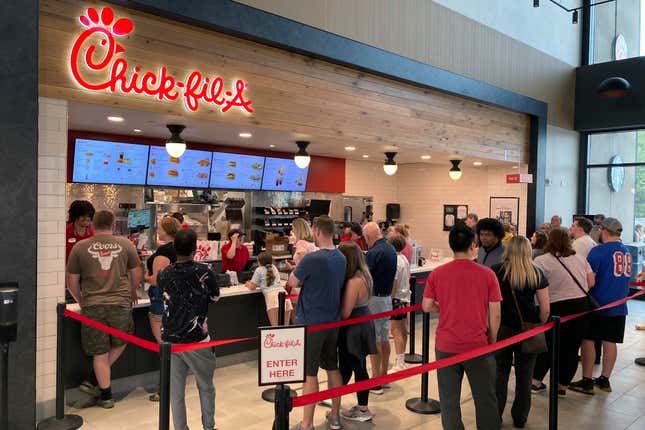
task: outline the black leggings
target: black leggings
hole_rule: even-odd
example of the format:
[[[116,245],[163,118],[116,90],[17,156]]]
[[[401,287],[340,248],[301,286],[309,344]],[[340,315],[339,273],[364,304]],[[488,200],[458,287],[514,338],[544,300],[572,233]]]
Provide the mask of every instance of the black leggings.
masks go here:
[[[345,386],[350,380],[353,373],[356,381],[357,382],[369,379],[369,377],[366,366],[366,361],[365,357],[359,358],[350,354],[341,347],[339,350],[339,369]],[[359,406],[368,406],[369,390],[365,390],[356,393]]]
[[[587,329],[589,321],[589,314],[561,324],[560,352],[559,357],[560,366],[559,383],[564,386],[568,386],[575,375],[578,365],[578,352]],[[587,297],[574,299],[551,303],[550,307],[551,311],[551,315],[564,316],[570,315],[589,310],[589,301]],[[533,378],[541,381],[549,370],[551,365],[551,354],[550,350],[552,335],[552,330],[548,330],[546,334],[547,345],[550,351],[538,355],[536,363]]]

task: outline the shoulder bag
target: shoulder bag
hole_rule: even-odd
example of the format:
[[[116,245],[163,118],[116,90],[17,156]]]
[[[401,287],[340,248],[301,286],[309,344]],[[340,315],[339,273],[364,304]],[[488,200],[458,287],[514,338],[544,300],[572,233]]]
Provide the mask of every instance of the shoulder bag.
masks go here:
[[[581,284],[564,263],[561,258],[556,256],[557,261],[561,264],[571,277],[580,289],[587,297],[589,301],[590,309],[588,310],[593,311],[599,308],[600,306],[596,299],[590,295],[588,291],[584,289]]]
[[[536,335],[521,342],[521,352],[525,354],[539,354],[547,351],[547,346],[544,332]],[[542,325],[542,323],[533,323],[524,321],[515,293],[514,289],[509,285],[514,304],[521,324],[521,328],[522,332],[525,332]]]

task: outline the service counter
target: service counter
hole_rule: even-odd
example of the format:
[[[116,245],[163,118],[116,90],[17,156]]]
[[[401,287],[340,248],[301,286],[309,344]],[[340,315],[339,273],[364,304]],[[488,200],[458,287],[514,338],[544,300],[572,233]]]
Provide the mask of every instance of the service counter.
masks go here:
[[[210,304],[208,324],[211,340],[217,340],[252,337],[256,337],[258,333],[257,327],[269,325],[263,296],[260,290],[248,290],[243,284],[220,289],[220,301]],[[84,354],[81,347],[80,323],[70,318],[64,318],[64,354],[65,388],[76,388],[91,371],[91,358]],[[112,380],[144,374],[159,369],[159,354],[134,345],[128,345],[122,356],[112,368]],[[147,297],[140,299],[133,309],[133,316],[135,328],[134,335],[147,340],[154,341],[148,318],[149,301]],[[250,351],[257,349],[257,340],[251,340],[216,347],[216,353],[218,357]],[[412,275],[419,280],[425,279],[433,269],[452,260],[445,259],[440,261],[428,262],[423,266],[411,270]],[[424,284],[417,282],[417,302],[421,301]],[[80,307],[76,304],[67,304],[68,309],[78,312]]]

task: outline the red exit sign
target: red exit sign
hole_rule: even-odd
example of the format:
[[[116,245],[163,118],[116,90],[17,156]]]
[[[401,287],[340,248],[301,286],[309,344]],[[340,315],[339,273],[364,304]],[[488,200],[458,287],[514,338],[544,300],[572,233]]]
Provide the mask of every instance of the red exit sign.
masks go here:
[[[509,184],[520,183],[524,183],[528,184],[533,183],[533,174],[519,173],[517,174],[507,174],[506,177],[506,183]]]

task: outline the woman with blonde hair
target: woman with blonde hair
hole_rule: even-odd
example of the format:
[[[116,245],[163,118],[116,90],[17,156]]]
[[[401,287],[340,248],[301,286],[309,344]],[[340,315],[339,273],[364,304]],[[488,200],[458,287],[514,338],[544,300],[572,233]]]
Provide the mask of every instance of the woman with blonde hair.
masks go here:
[[[412,260],[413,250],[410,238],[410,230],[408,224],[395,224],[392,229],[395,234],[402,236],[405,240],[405,246],[401,254],[407,259],[409,264],[412,264]]]
[[[548,286],[548,282],[542,271],[534,265],[531,244],[525,236],[515,236],[508,240],[502,258],[502,262],[492,267],[498,278],[503,299],[501,307],[501,323],[498,335],[498,341],[511,337],[522,332],[522,323],[545,323],[550,313]],[[515,396],[511,411],[514,426],[520,428],[525,426],[531,406],[531,384],[537,353],[522,353],[521,342],[498,351],[495,355],[497,366],[496,390],[498,401],[498,410],[501,418],[506,403],[510,370],[514,364],[515,370]],[[536,297],[539,304],[539,311],[535,304]]]
[[[310,224],[303,218],[296,218],[292,224],[292,234],[296,241],[294,247],[293,259],[294,263],[290,269],[295,268],[301,259],[308,253],[316,251],[316,247],[314,243],[312,230]]]

